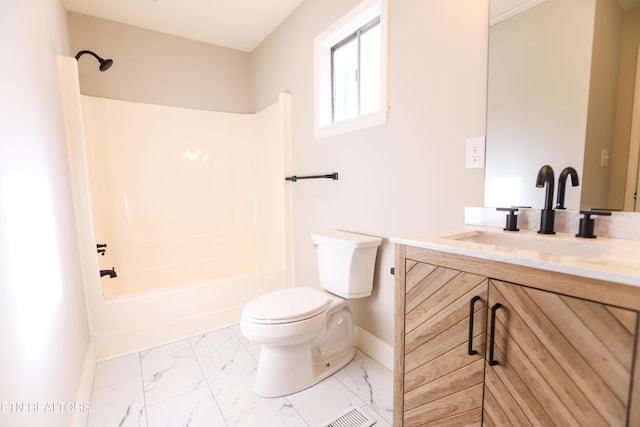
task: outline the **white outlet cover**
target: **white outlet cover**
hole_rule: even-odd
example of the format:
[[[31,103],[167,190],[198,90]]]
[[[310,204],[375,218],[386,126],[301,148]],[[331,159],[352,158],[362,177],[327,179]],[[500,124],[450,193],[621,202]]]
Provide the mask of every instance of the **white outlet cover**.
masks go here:
[[[485,160],[485,136],[480,137],[470,138],[466,139],[465,160],[465,168],[484,168]]]

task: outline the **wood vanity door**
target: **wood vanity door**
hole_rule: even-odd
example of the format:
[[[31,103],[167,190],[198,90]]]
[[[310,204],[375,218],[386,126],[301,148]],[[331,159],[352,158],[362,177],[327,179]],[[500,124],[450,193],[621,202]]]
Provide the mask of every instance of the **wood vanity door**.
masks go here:
[[[626,426],[637,319],[637,312],[499,281],[491,280],[489,288],[489,321],[491,325],[491,308],[501,304],[495,311],[495,324],[494,357],[498,364],[491,366],[489,353],[491,338],[488,346],[486,358],[483,424],[501,426],[553,425],[562,426]]]
[[[405,266],[406,282],[405,293],[404,352],[404,377],[403,418],[404,426],[461,426],[481,424],[484,365],[484,352],[486,340],[486,313],[488,280],[484,277],[407,259]],[[471,306],[474,310],[471,347],[477,354],[469,355],[469,340]]]

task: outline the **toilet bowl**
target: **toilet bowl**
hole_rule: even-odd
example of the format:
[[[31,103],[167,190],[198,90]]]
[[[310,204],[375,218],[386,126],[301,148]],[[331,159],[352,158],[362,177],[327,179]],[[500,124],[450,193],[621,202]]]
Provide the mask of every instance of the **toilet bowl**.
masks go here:
[[[373,285],[373,277],[377,248],[381,242],[380,238],[339,231],[324,233],[312,233],[312,239],[316,249],[322,290],[303,286],[281,289],[256,298],[245,305],[240,322],[241,333],[251,342],[261,344],[261,349],[254,389],[259,396],[273,397],[291,394],[309,387],[339,370],[351,361],[355,355],[353,318],[348,306],[347,299],[370,296]]]
[[[261,345],[260,358],[254,388],[257,395],[265,397],[273,397],[291,394],[311,386],[339,370],[351,361],[355,354],[352,316],[345,299],[309,287],[295,287],[276,291],[254,300],[244,308],[240,326],[243,335],[250,341]],[[266,319],[268,310],[275,303],[281,309],[275,319]],[[284,306],[291,311],[283,310]]]

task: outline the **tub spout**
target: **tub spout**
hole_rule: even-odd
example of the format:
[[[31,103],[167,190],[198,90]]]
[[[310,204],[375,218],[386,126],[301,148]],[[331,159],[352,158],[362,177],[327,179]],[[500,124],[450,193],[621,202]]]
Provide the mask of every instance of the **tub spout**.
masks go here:
[[[108,275],[110,278],[114,278],[117,277],[117,274],[114,267],[112,269],[108,270],[100,270],[100,277],[103,277]]]

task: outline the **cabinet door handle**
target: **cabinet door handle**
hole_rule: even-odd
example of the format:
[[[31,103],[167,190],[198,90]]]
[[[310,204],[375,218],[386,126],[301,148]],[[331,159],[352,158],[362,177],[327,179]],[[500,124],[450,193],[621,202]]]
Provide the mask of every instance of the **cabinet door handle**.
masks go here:
[[[499,364],[499,361],[494,359],[495,332],[496,314],[497,310],[502,307],[503,304],[497,303],[492,306],[491,311],[491,321],[490,332],[489,355],[489,362],[488,362],[490,366],[494,366]]]
[[[481,296],[474,296],[470,301],[469,329],[468,344],[468,355],[474,355],[478,354],[478,351],[473,349],[473,345],[474,315],[474,306],[475,302],[479,300]]]

